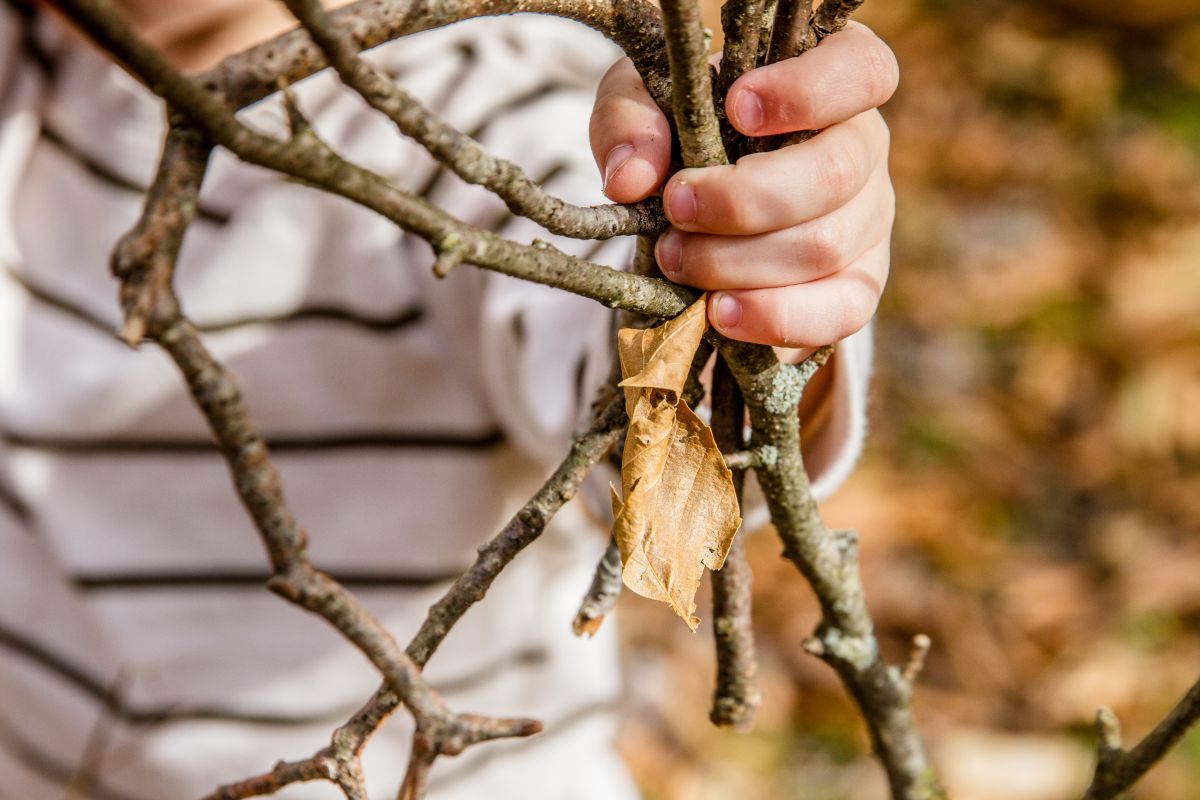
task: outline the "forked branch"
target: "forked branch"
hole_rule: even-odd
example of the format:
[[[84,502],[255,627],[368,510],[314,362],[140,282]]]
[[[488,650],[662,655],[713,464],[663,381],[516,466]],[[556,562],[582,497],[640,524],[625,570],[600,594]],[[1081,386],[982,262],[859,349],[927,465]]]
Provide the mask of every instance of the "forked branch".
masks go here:
[[[211,148],[201,134],[179,122],[169,130],[157,175],[150,189],[141,218],[113,253],[113,271],[121,281],[121,293],[127,316],[122,332],[129,341],[142,334],[159,344],[175,362],[222,451],[237,492],[260,535],[273,569],[268,588],[297,605],[325,618],[372,662],[390,689],[410,709],[432,757],[444,753],[455,754],[472,745],[490,739],[530,735],[542,729],[536,720],[500,720],[450,713],[434,690],[426,683],[415,660],[399,646],[389,632],[339,583],[313,567],[306,555],[307,536],[286,506],[278,473],[269,457],[265,442],[254,426],[232,375],[207,351],[195,327],[182,313],[173,289],[174,267],[186,229],[194,217],[200,186],[206,171]],[[283,781],[311,780],[314,774],[329,775],[327,753],[251,782],[248,787],[270,786]]]
[[[284,0],[344,83],[363,97],[368,104],[392,120],[399,131],[421,145],[435,158],[468,183],[482,186],[500,197],[515,215],[527,217],[553,233],[582,239],[606,239],[615,236],[657,233],[665,224],[660,201],[656,197],[631,206],[609,205],[586,208],[572,205],[550,195],[512,162],[492,155],[479,144],[430,112],[388,76],[358,56],[353,39],[325,10],[320,0]]]
[[[911,714],[911,687],[896,668],[882,660],[859,578],[856,539],[852,533],[828,530],[819,516],[801,454],[798,406],[804,386],[830,355],[828,347],[798,367],[780,363],[769,348],[715,338],[742,391],[752,424],[752,447],[772,447],[777,458],[755,470],[787,556],[811,583],[824,614],[811,648],[836,670],[866,719],[876,753],[885,768],[894,799],[928,800],[942,793],[929,767]],[[707,87],[708,67],[702,52],[698,53],[699,22],[688,12],[689,0],[663,0],[664,19],[669,47],[675,115],[687,167],[721,163],[723,155],[710,93],[696,87]]]
[[[1096,728],[1098,737],[1096,765],[1092,781],[1082,800],[1112,800],[1134,784],[1172,749],[1200,719],[1200,681],[1197,681],[1169,713],[1130,751],[1123,748],[1119,721],[1109,709],[1102,709],[1097,713]]]

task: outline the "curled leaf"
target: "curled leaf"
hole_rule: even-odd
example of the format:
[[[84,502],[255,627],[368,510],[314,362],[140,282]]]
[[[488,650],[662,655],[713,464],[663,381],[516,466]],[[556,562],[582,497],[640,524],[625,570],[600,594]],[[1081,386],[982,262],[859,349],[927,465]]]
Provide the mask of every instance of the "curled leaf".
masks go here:
[[[641,595],[668,603],[694,631],[699,621],[695,616],[695,595],[705,568],[720,569],[741,521],[731,474],[710,430],[680,398],[692,360],[706,327],[705,298],[699,299],[680,316],[650,330],[626,329],[619,331],[618,340],[629,425],[622,462],[622,496],[613,489],[614,535],[621,554],[624,584]]]

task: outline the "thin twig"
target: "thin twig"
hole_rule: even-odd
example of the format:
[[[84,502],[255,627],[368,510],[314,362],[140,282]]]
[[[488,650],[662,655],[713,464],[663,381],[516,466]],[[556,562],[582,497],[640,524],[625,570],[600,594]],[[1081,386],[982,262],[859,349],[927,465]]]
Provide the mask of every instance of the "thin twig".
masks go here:
[[[725,100],[731,86],[739,78],[756,67],[760,43],[761,29],[765,0],[728,0],[721,6],[721,18],[724,35],[723,51],[719,70],[714,81],[713,100],[719,120],[724,147],[729,160],[734,162],[741,153],[741,138],[728,120],[725,111]]]
[[[615,539],[610,539],[608,546],[597,564],[592,582],[572,623],[572,630],[575,635],[591,637],[598,631],[606,615],[614,608],[622,589],[622,567],[619,549]]]
[[[558,510],[575,495],[584,478],[617,440],[626,422],[623,399],[610,387],[605,387],[609,395],[599,408],[589,428],[577,437],[563,461],[541,488],[495,537],[480,547],[476,561],[430,609],[420,629],[409,644],[406,653],[420,666],[424,666],[462,615],[485,596],[493,581],[522,550],[538,538]],[[348,721],[334,731],[328,751],[339,765],[340,774],[345,774],[347,765],[357,767],[362,750],[375,731],[398,707],[399,699],[386,682]]]
[[[769,445],[763,445],[756,448],[738,451],[724,455],[727,468],[736,471],[740,470],[757,469],[770,465],[777,457],[777,450]]]
[[[765,0],[762,11],[760,27],[756,65],[761,66],[768,63],[769,51],[775,21],[778,11],[778,0]]]
[[[752,572],[746,558],[744,531],[740,531],[732,543],[723,565],[719,571],[712,573],[713,601],[713,619],[717,666],[717,676],[710,716],[711,721],[717,726],[731,726],[742,731],[751,729],[761,697],[757,682],[758,669],[752,618]],[[736,452],[742,449],[745,411],[740,392],[724,358],[718,353],[714,366],[710,396],[712,407],[712,429],[717,446],[724,452]],[[745,472],[735,472],[733,478],[738,501],[741,506]]]
[[[1102,708],[1097,715],[1096,726],[1098,735],[1097,762],[1092,781],[1082,800],[1113,800],[1135,783],[1171,750],[1200,719],[1200,680],[1198,680],[1164,718],[1132,749],[1126,750],[1122,747],[1119,721],[1111,711]]]
[[[764,11],[765,0],[729,0],[721,7],[721,18],[724,35],[724,42],[720,68],[715,81],[714,99],[719,111],[730,87],[737,79],[757,66],[757,57],[761,32],[761,22]]]
[[[421,628],[408,647],[408,652],[418,664],[425,664],[451,628],[471,606],[482,598],[499,572],[523,549],[538,537],[559,508],[574,496],[584,477],[617,440],[626,422],[623,400],[619,395],[614,397],[585,433],[576,440],[564,460],[539,491],[516,515],[498,535],[479,549],[479,556],[475,563],[431,609]]]
[[[902,677],[911,685],[915,683],[924,668],[927,657],[932,645],[932,641],[930,637],[922,632],[913,636],[912,649],[907,662],[902,672]]]
[[[843,29],[849,20],[850,16],[862,5],[863,0],[823,0],[813,16],[811,25],[816,43],[825,37]]]
[[[491,154],[477,142],[437,117],[386,75],[357,55],[357,47],[346,29],[334,22],[319,0],[283,0],[308,32],[343,82],[357,92],[368,104],[388,117],[402,133],[419,143],[436,159],[468,183],[482,186],[500,197],[514,214],[530,219],[554,233],[575,238],[596,239],[657,232],[666,225],[660,202],[656,197],[635,205],[606,205],[587,208],[573,205],[551,195],[531,179],[514,163]]]
[[[676,124],[683,161],[686,167],[714,166],[728,163],[722,140],[720,127],[713,101],[712,85],[707,60],[707,42],[700,16],[699,5],[693,0],[664,0],[661,4],[671,80],[671,106]]]
[[[810,20],[812,16],[812,0],[778,0],[767,59],[768,64],[796,56],[807,50],[816,43],[810,28]]]
[[[357,50],[367,50],[403,36],[438,28],[473,18],[524,13],[545,14],[575,20],[599,32],[620,47],[630,57],[651,94],[665,110],[669,108],[669,82],[660,13],[650,0],[590,0],[586,4],[568,0],[439,0],[436,4],[411,0],[361,0],[331,13],[339,26],[345,27]],[[245,107],[277,91],[279,78],[291,85],[327,66],[323,55],[303,30],[295,30],[231,56],[200,77],[202,87],[222,96],[235,108]]]
[[[820,518],[801,456],[798,405],[805,384],[833,351],[825,347],[799,367],[780,363],[770,348],[731,341],[710,330],[709,336],[728,362],[746,401],[753,428],[751,445],[775,447],[778,458],[756,472],[770,509],[772,520],[784,544],[784,553],[809,580],[824,613],[817,634],[824,660],[835,669],[860,708],[896,800],[930,800],[944,794],[929,767],[911,714],[911,686],[880,656],[859,576],[856,537],[850,532],[831,532]],[[709,91],[699,92],[697,86],[707,88],[708,66],[700,45],[700,25],[693,13],[681,8],[687,0],[666,0],[663,9],[673,89],[673,105],[686,165],[703,166],[722,163],[723,152]]]
[[[737,354],[729,361],[745,397],[752,422],[752,446],[768,445],[777,449],[776,461],[755,471],[786,555],[810,582],[822,608],[822,620],[808,648],[833,667],[859,706],[867,725],[876,753],[887,774],[895,800],[930,800],[944,795],[930,769],[912,717],[910,684],[881,657],[858,572],[857,537],[850,531],[832,531],[821,520],[804,467],[800,447],[798,405],[805,384],[832,351],[826,347],[799,367],[781,364],[769,353],[736,343],[724,343],[721,352]]]
[[[240,781],[218,787],[213,793],[205,796],[204,800],[240,800],[275,793],[287,786],[297,783],[321,780],[328,781],[332,780],[336,765],[325,750],[311,758],[290,762],[280,761],[268,772]]]
[[[612,307],[625,308],[660,317],[675,316],[694,300],[695,292],[661,280],[630,274],[567,255],[554,248],[522,245],[458,220],[420,197],[398,190],[377,174],[346,161],[323,144],[311,131],[283,143],[245,127],[223,101],[171,66],[156,50],[137,37],[109,0],[55,0],[86,33],[215,143],[225,147],[243,160],[277,171],[359,203],[428,241],[437,251],[452,245],[462,249],[464,260],[477,266],[589,297]]]
[[[813,14],[811,0],[779,0],[770,52],[766,64],[798,56],[816,46],[826,37],[843,29],[849,20],[850,15],[862,4],[863,0],[834,0],[822,3]],[[810,130],[752,139],[748,142],[747,152],[765,152],[801,143],[812,138],[819,132]]]
[[[105,693],[99,714],[87,739],[77,768],[68,783],[65,792],[65,800],[82,800],[92,796],[101,767],[107,753],[114,731],[118,724],[118,713],[124,703],[123,698],[130,680],[130,673],[124,669],[120,669]]]
[[[418,728],[427,734],[434,752],[459,752],[466,746],[501,736],[525,736],[540,730],[540,723],[530,720],[496,720],[450,713],[420,673],[420,669],[391,636],[343,586],[313,567],[306,557],[307,537],[286,506],[279,476],[268,454],[264,440],[254,427],[231,374],[209,354],[194,326],[183,316],[173,290],[174,267],[186,228],[194,217],[199,189],[207,168],[210,148],[201,134],[177,122],[170,129],[155,180],[149,190],[142,216],[113,252],[113,270],[122,281],[122,297],[128,316],[124,326],[128,338],[147,336],[161,345],[175,362],[221,448],[239,496],[260,535],[274,571],[267,587],[298,605],[325,618],[370,660],[413,714]],[[310,768],[297,766],[288,775],[310,775]]]

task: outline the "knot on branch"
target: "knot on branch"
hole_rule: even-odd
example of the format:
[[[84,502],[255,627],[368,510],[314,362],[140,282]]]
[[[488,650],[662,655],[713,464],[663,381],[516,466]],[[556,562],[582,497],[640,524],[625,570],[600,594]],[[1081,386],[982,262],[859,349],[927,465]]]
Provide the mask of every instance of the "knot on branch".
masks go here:
[[[823,660],[836,668],[840,665],[848,666],[859,672],[864,672],[879,659],[877,643],[873,636],[858,636],[847,634],[836,628],[827,628],[802,642],[802,648],[808,653]]]
[[[732,470],[760,469],[774,467],[778,460],[778,448],[767,443],[754,448],[728,454],[725,458],[726,466]]]
[[[530,529],[542,529],[548,521],[547,516],[543,510],[535,505],[523,507],[516,517],[522,525]]]
[[[807,377],[801,367],[784,364],[780,364],[772,377],[770,389],[764,404],[766,410],[772,415],[779,416],[794,413],[799,402],[804,388],[807,382]]]
[[[161,244],[157,239],[138,228],[123,236],[114,250],[110,262],[111,273],[120,281],[119,295],[123,313],[123,322],[118,335],[129,347],[135,347],[147,337],[155,338],[172,322],[179,317],[180,310],[172,288],[173,262],[160,256]]]
[[[451,233],[434,244],[435,260],[432,271],[437,278],[444,278],[455,268],[465,261],[466,253],[466,246],[461,236],[456,233]]]
[[[837,529],[832,532],[832,540],[840,556],[844,567],[855,567],[857,563],[859,539],[857,531],[853,529]]]
[[[279,565],[283,567],[269,578],[266,585],[269,591],[295,604],[305,607],[311,607],[312,603],[326,593],[322,591],[321,579],[329,580],[305,559],[297,558],[287,564]]]

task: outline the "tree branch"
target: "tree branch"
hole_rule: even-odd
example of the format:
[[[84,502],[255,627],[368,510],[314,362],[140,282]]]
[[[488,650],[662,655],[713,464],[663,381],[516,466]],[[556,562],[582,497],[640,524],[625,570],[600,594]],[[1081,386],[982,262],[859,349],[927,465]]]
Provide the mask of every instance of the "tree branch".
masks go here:
[[[713,101],[718,116],[723,143],[728,159],[733,162],[740,156],[743,139],[728,121],[725,112],[725,99],[730,87],[740,76],[756,68],[760,43],[762,21],[765,0],[728,0],[721,6],[721,19],[724,36],[723,51],[719,70],[714,81]]]
[[[757,683],[758,672],[752,616],[752,572],[746,558],[744,529],[734,539],[721,570],[712,573],[713,601],[713,621],[717,661],[717,676],[710,716],[711,721],[718,726],[731,726],[743,731],[751,729],[761,698]],[[714,367],[710,394],[713,417],[712,428],[717,446],[725,453],[739,452],[743,448],[745,411],[740,392],[724,358],[718,353]],[[733,479],[740,507],[742,503],[745,472],[734,472]]]
[[[813,15],[811,23],[813,44],[817,43],[826,36],[833,34],[843,29],[849,20],[850,16],[862,5],[863,0],[824,0]]]
[[[582,239],[606,239],[615,236],[657,233],[666,223],[660,202],[656,197],[635,205],[605,205],[587,208],[573,205],[551,195],[531,179],[514,163],[492,155],[477,142],[436,117],[386,75],[358,56],[354,41],[326,12],[320,0],[283,0],[310,35],[344,84],[352,88],[371,106],[392,120],[400,132],[418,142],[435,158],[468,183],[482,186],[500,197],[515,215],[527,217],[553,233]]]
[[[612,307],[624,308],[659,317],[673,317],[689,304],[697,293],[665,281],[629,274],[567,255],[546,244],[522,245],[462,222],[423,199],[396,189],[381,177],[339,157],[308,129],[285,143],[257,133],[242,125],[222,101],[173,68],[159,53],[138,38],[109,0],[55,0],[99,45],[109,51],[137,77],[215,143],[227,148],[241,159],[292,176],[304,182],[355,201],[427,240],[439,252],[450,247],[461,251],[464,260],[484,268],[586,296]]]
[[[671,106],[677,129],[683,161],[686,167],[702,167],[729,163],[722,142],[719,123],[713,103],[713,92],[707,58],[707,45],[698,4],[693,0],[663,0],[661,5],[671,80]]]
[[[1097,761],[1092,781],[1084,796],[1084,800],[1112,800],[1136,782],[1170,751],[1200,719],[1200,681],[1197,681],[1162,721],[1128,752],[1122,748],[1120,725],[1115,715],[1107,709],[1102,709],[1097,713],[1096,726],[1098,736]]]
[[[615,539],[610,539],[608,546],[597,564],[592,582],[572,623],[572,630],[575,636],[594,636],[599,629],[606,615],[614,608],[622,590],[622,567],[619,549]]]
[[[826,528],[818,515],[800,450],[798,406],[803,387],[833,351],[827,347],[800,366],[781,365],[770,348],[731,341],[711,333],[742,391],[753,424],[752,446],[775,448],[776,460],[756,471],[786,554],[811,583],[824,613],[813,647],[837,672],[864,714],[876,752],[887,773],[894,799],[929,800],[943,793],[929,769],[910,711],[911,689],[898,670],[886,664],[879,654],[858,571],[856,538],[852,532],[833,532]],[[673,88],[673,101],[686,166],[705,166],[724,163],[719,132],[707,83],[707,66],[698,18],[684,8],[688,0],[665,0],[663,10]]]
[[[169,130],[161,160],[140,219],[113,253],[113,271],[122,282],[121,297],[128,315],[122,330],[128,340],[144,334],[162,346],[179,368],[197,405],[205,416],[225,458],[237,492],[260,535],[274,571],[267,587],[290,601],[325,618],[371,661],[392,691],[412,711],[418,730],[426,737],[433,754],[458,753],[467,746],[493,738],[530,735],[542,729],[535,720],[493,720],[471,715],[452,715],[424,679],[414,661],[344,587],[312,566],[306,557],[307,537],[286,506],[279,477],[263,440],[252,423],[232,375],[206,350],[194,326],[183,316],[173,290],[174,266],[186,229],[194,217],[199,189],[206,171],[211,148],[200,133],[176,121]],[[266,787],[281,780],[305,779],[330,763],[319,753],[306,765],[302,762],[249,785]]]
[[[812,16],[813,0],[779,0],[776,9],[771,39],[766,62],[772,63],[796,56],[814,46],[816,41],[810,27],[810,20]]]
[[[887,664],[880,655],[858,572],[857,537],[852,531],[831,531],[821,520],[803,464],[799,438],[798,402],[806,382],[832,352],[827,347],[802,365],[764,364],[766,354],[748,353],[741,344],[725,345],[722,351],[743,350],[745,358],[730,358],[730,364],[745,396],[753,428],[751,445],[776,447],[777,460],[755,471],[770,508],[772,520],[783,542],[785,555],[806,576],[820,603],[823,618],[808,648],[835,669],[858,705],[866,721],[876,754],[886,770],[894,799],[927,800],[943,795],[928,765],[911,714],[911,688],[896,668]]]
[[[615,43],[630,57],[652,95],[664,109],[669,107],[669,82],[660,13],[649,0],[590,0],[584,4],[570,0],[440,0],[431,3],[414,0],[361,0],[331,13],[337,24],[345,28],[357,51],[367,50],[397,38],[480,17],[528,13],[546,14],[574,20],[594,29]],[[278,91],[280,79],[290,85],[328,66],[323,56],[306,33],[297,29],[230,57],[200,77],[201,87],[223,96],[235,109],[244,107]]]
[[[275,793],[291,784],[321,780],[332,781],[338,768],[326,749],[312,757],[300,761],[286,762],[280,760],[270,772],[219,787],[213,792],[202,800],[240,800]]]

